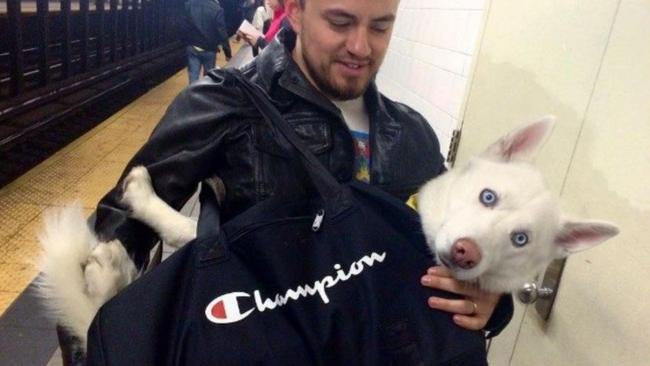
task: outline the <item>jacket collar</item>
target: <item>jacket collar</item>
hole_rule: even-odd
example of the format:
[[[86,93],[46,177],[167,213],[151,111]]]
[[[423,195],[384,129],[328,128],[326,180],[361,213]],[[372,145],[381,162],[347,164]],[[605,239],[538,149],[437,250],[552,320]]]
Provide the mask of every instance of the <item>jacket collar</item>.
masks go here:
[[[295,102],[295,96],[299,96],[326,111],[336,116],[342,121],[342,114],[334,104],[314,87],[307,79],[293,59],[291,53],[295,46],[296,34],[289,28],[285,27],[255,60],[257,72],[262,86],[280,108],[287,107]],[[387,180],[390,167],[384,165],[388,164],[391,159],[386,158],[399,144],[402,128],[400,122],[395,120],[387,108],[384,98],[379,92],[374,79],[369,85],[364,95],[364,99],[371,124],[371,134],[373,154],[374,155],[371,176],[382,172],[383,180]]]
[[[391,166],[396,162],[401,160],[397,157],[399,153],[397,148],[400,144],[402,139],[402,124],[394,119],[392,114],[387,110],[384,98],[378,91],[374,80],[370,84],[364,96],[364,99],[371,123],[370,125],[371,149],[372,158],[370,168],[370,184],[390,184],[393,180],[393,174],[400,168],[396,166]]]
[[[288,105],[295,101],[296,95],[318,106],[335,115],[339,115],[338,109],[309,82],[293,59],[291,53],[295,46],[296,39],[296,35],[291,29],[284,27],[274,39],[255,60],[257,72],[260,78],[262,85],[267,93],[273,97],[274,101],[280,105]]]
[[[374,80],[369,84],[369,85],[364,95],[364,99],[369,116],[371,120],[381,121],[387,123],[394,124],[399,127],[399,125],[393,118],[389,113],[384,102],[383,96],[380,93]]]

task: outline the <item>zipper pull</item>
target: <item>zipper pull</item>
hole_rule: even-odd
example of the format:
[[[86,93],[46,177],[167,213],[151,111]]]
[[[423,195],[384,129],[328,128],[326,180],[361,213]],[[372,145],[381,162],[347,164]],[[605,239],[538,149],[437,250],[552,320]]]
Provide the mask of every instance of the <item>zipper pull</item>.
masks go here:
[[[325,213],[324,209],[320,209],[317,213],[313,223],[312,225],[312,229],[315,233],[316,232],[320,229]]]

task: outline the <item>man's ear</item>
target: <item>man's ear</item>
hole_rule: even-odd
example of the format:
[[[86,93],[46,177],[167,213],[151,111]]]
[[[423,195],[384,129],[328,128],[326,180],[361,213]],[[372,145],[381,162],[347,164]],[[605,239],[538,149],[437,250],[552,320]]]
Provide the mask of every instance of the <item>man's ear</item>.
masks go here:
[[[293,30],[298,34],[301,32],[302,26],[302,14],[304,10],[301,6],[298,0],[285,0],[284,6],[285,8],[285,13],[287,14],[287,18]]]

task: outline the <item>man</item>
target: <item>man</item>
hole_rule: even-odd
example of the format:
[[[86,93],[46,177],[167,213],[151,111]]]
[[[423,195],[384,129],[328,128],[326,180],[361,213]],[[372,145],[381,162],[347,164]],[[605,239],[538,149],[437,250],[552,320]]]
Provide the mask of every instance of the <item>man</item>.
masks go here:
[[[378,93],[374,80],[387,50],[400,0],[286,0],[285,5],[291,29],[283,29],[275,40],[249,65],[243,68],[244,74],[263,88],[276,106],[335,177],[341,181],[356,179],[364,180],[405,201],[426,181],[444,172],[443,160],[435,134],[423,117],[408,107],[389,100]],[[183,91],[171,105],[149,141],[136,155],[125,171],[136,165],[144,165],[149,169],[157,194],[177,209],[187,200],[201,180],[216,174],[225,184],[226,196],[221,206],[221,220],[226,221],[269,196],[304,194],[308,189],[293,169],[290,160],[269,136],[268,128],[249,101],[217,70],[204,79]],[[467,288],[449,276],[446,270],[435,266],[422,279],[423,285],[465,295],[465,299],[455,300],[429,298],[429,307],[453,313],[455,322],[462,327],[475,330],[484,329],[496,334],[508,323],[512,310],[512,298]],[[123,242],[138,266],[144,265],[155,239],[151,231],[128,217],[127,209],[120,202],[120,184],[98,204],[96,228],[103,240],[117,237]]]
[[[185,15],[182,20],[181,27],[181,37],[187,45],[186,48],[188,63],[188,74],[190,84],[198,80],[202,73],[205,73],[215,67],[216,59],[216,55],[219,45],[223,45],[228,43],[223,9],[217,0],[188,0],[185,4]],[[223,46],[227,56],[230,57],[230,49],[228,44],[228,47]]]

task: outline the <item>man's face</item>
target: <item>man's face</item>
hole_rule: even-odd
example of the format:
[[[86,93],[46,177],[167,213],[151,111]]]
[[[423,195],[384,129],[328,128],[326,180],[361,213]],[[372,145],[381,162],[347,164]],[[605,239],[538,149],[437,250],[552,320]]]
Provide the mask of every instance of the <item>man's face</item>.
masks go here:
[[[293,58],[312,83],[329,98],[337,100],[347,100],[357,98],[363,94],[371,80],[377,73],[385,55],[391,35],[397,11],[399,0],[306,0],[303,8],[299,6],[298,0],[287,0],[285,5],[293,28],[298,35],[298,41],[293,53]]]

